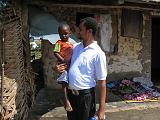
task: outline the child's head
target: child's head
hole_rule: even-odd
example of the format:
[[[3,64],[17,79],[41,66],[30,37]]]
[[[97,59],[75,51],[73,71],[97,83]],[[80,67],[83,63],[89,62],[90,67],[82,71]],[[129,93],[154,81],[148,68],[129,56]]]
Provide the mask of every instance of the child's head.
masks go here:
[[[61,40],[64,41],[68,41],[69,38],[71,34],[69,25],[67,24],[61,24],[58,28],[58,32]]]

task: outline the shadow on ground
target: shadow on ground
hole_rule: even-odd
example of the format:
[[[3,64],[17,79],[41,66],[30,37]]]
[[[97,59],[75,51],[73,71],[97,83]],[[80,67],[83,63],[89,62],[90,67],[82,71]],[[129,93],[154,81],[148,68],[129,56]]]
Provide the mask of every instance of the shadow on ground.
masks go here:
[[[41,89],[38,93],[36,97],[35,104],[32,108],[29,113],[29,117],[28,120],[39,120],[41,116],[42,116],[55,108],[60,107],[64,106],[63,105],[61,101],[62,99],[62,95],[63,95],[61,90],[54,90],[48,89],[42,88],[44,89]]]
[[[59,107],[63,108],[62,98],[63,94],[62,90],[58,90],[48,89],[42,88],[44,89],[41,89],[37,95],[35,104],[32,108],[29,113],[29,118],[27,119],[32,120],[39,120],[42,116],[47,114],[51,111],[56,110],[54,109]],[[107,90],[107,96],[106,103],[113,102],[118,102],[122,101],[122,99],[116,95],[113,94]],[[97,95],[96,100],[98,104],[98,92],[96,89],[96,97]]]

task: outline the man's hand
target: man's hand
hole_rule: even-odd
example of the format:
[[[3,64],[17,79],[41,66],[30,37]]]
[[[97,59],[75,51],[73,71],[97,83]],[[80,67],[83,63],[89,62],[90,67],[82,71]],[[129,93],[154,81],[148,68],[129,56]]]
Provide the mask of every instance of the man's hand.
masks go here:
[[[95,116],[99,117],[98,118],[98,120],[105,120],[105,108],[104,110],[100,110],[99,108],[98,112],[97,110]]]
[[[60,65],[56,65],[51,68],[57,73],[63,73],[67,67],[67,65],[65,64],[58,64]]]

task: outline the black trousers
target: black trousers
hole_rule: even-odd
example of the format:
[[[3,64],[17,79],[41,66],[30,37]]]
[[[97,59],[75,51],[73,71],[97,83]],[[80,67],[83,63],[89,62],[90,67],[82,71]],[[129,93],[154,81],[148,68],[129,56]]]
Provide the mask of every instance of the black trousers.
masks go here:
[[[67,114],[68,120],[88,120],[92,117],[94,116],[96,110],[95,97],[95,92],[94,90],[87,92],[83,92],[85,93],[81,92],[78,96],[72,94],[72,93],[69,89],[68,93],[68,97],[70,101],[71,105],[73,109],[73,111],[71,112],[67,112]]]

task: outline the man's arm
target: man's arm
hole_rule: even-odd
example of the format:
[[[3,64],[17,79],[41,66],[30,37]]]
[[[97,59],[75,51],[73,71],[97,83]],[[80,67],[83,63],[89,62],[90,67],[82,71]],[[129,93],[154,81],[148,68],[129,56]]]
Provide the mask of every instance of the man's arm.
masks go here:
[[[100,93],[99,96],[99,108],[97,112],[98,112],[97,115],[99,119],[100,120],[104,120],[105,112],[106,104],[105,106],[106,94],[106,80],[98,80],[98,84],[99,92]]]

